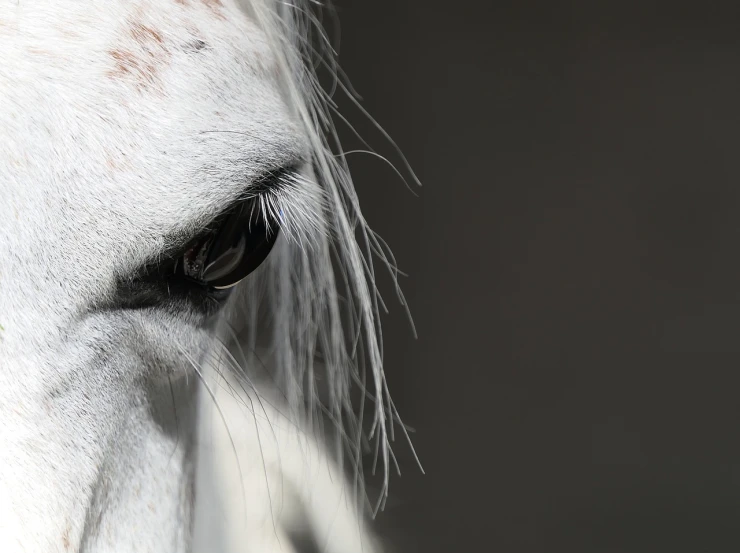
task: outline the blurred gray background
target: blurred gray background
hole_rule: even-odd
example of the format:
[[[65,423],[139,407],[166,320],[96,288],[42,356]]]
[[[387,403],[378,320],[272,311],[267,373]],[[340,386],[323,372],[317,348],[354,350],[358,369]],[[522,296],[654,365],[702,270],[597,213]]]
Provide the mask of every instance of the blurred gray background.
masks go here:
[[[738,14],[709,5],[599,2],[336,0],[342,31],[340,61],[372,114],[397,141],[424,183],[416,199],[387,166],[367,156],[352,155],[352,167],[368,221],[390,244],[408,278],[402,281],[420,336],[414,341],[402,308],[392,300],[385,322],[386,366],[392,393],[406,422],[417,429],[413,439],[428,475],[421,476],[405,443],[396,446],[404,475],[392,479],[391,499],[376,524],[397,551],[444,552],[458,551],[631,553],[740,551],[740,264],[737,253],[740,246],[740,31]],[[346,102],[341,102],[351,121],[379,152],[399,162],[380,134]],[[393,300],[388,280],[381,283],[386,299]],[[357,145],[345,132],[348,147]]]

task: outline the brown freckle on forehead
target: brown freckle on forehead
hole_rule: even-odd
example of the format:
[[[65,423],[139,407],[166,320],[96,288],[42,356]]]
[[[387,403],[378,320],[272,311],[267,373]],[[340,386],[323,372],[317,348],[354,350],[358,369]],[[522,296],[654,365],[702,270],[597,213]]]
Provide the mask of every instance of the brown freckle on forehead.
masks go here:
[[[55,53],[49,50],[36,47],[32,46],[27,47],[27,51],[31,54],[38,56],[44,56],[52,58],[55,57]]]
[[[214,15],[221,19],[225,18],[224,17],[222,11],[223,11],[224,5],[222,0],[201,0],[202,3],[212,11]]]
[[[156,65],[149,63],[139,58],[131,51],[123,50],[114,50],[109,53],[115,62],[115,68],[108,74],[112,77],[121,79],[130,78],[134,80],[135,84],[138,89],[145,89],[154,85],[157,77],[157,69]]]
[[[109,76],[116,79],[132,81],[137,89],[142,90],[155,87],[161,90],[159,75],[161,70],[170,60],[171,54],[165,43],[163,35],[154,28],[138,21],[130,21],[127,27],[129,39],[125,41],[125,46],[120,46],[108,52],[114,62],[114,68],[108,72]]]
[[[116,61],[115,70],[110,75],[120,77],[132,73],[133,69],[137,66],[137,59],[132,52],[124,50],[114,50],[110,52],[111,57]]]
[[[148,41],[154,41],[160,44],[165,44],[161,34],[152,28],[140,23],[133,23],[130,30],[133,37],[136,41],[143,45]]]
[[[73,30],[63,26],[57,26],[57,30],[60,34],[62,36],[68,39],[72,39],[74,40],[79,39],[81,35]]]
[[[69,550],[71,544],[70,541],[70,528],[68,524],[62,536],[62,543],[65,550]]]

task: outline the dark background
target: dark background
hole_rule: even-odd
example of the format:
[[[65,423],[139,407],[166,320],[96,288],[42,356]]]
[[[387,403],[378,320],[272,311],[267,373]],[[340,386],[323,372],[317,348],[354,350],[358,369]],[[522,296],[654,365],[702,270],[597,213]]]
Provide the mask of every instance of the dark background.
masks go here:
[[[405,443],[396,446],[404,474],[391,480],[391,499],[376,525],[397,551],[606,552],[740,551],[740,263],[737,255],[740,244],[740,31],[738,14],[700,3],[689,6],[604,2],[340,0],[335,3],[342,22],[341,63],[372,114],[397,141],[424,183],[416,199],[387,166],[367,156],[352,155],[352,169],[368,221],[390,244],[408,278],[402,281],[420,336],[415,342],[401,307],[392,301],[385,322],[386,368],[392,392],[406,423],[418,429],[413,440],[428,475],[421,476]],[[346,102],[341,102],[353,123],[379,152],[399,161],[383,138]],[[383,294],[391,301],[392,288],[384,281]]]

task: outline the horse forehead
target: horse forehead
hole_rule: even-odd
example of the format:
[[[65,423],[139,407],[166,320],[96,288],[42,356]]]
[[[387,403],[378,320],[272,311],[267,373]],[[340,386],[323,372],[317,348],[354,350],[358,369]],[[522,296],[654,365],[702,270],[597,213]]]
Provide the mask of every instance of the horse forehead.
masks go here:
[[[4,53],[0,71],[0,135],[15,134],[18,148],[24,148],[24,139],[39,141],[23,128],[44,131],[43,142],[66,138],[75,127],[84,126],[84,135],[95,138],[95,145],[105,145],[113,128],[118,135],[147,132],[152,130],[169,131],[171,136],[203,138],[200,131],[224,128],[246,131],[239,140],[234,134],[232,141],[239,146],[243,138],[251,135],[260,144],[270,143],[264,133],[283,138],[298,134],[279,92],[279,67],[265,35],[235,0],[38,0],[15,2],[7,1],[0,8],[0,52]]]
[[[108,16],[115,18],[128,15],[151,16],[159,19],[160,23],[164,26],[187,20],[205,22],[210,18],[213,21],[228,22],[235,12],[246,13],[240,5],[250,0],[35,0],[28,2],[4,1],[0,13],[1,31],[8,32],[14,26],[10,23],[19,23],[23,18],[27,18],[26,25],[43,25],[47,23],[75,21],[83,27],[88,26],[99,28],[99,24]]]
[[[35,55],[41,63],[51,64],[65,57],[89,60],[105,56],[119,66],[119,73],[145,71],[168,63],[175,51],[189,50],[195,52],[205,48],[213,48],[226,57],[241,58],[247,67],[269,76],[276,71],[275,62],[260,30],[239,4],[249,0],[38,0],[29,2],[5,2],[0,11],[0,45],[7,51],[29,64]],[[107,76],[116,76],[116,72],[109,72]]]

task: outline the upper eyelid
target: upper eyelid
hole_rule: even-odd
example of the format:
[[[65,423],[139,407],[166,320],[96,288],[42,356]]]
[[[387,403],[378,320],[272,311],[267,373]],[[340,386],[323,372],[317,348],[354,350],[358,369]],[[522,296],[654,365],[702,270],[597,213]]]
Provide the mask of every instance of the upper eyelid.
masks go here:
[[[280,181],[291,175],[300,175],[305,162],[301,161],[299,162],[294,162],[272,169],[263,172],[261,176],[253,180],[247,188],[244,200],[256,197],[269,192],[272,186],[276,184],[279,185]]]
[[[170,240],[170,245],[162,251],[160,257],[168,259],[177,257],[190,244],[209,232],[213,231],[216,224],[241,202],[251,200],[269,192],[272,184],[279,184],[280,180],[291,175],[300,175],[306,162],[294,160],[287,164],[264,171],[248,185],[241,196],[224,206],[222,210],[201,227],[199,231],[189,235],[179,236]]]

